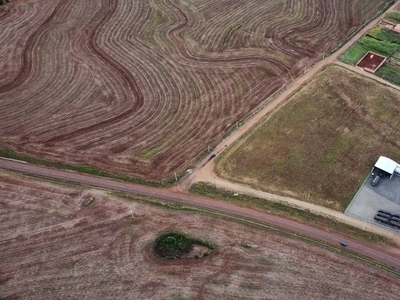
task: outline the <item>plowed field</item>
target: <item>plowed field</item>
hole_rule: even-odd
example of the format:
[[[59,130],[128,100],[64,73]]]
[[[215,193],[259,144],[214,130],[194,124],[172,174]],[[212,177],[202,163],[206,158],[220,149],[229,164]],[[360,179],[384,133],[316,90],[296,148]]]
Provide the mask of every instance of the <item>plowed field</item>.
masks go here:
[[[170,177],[174,171],[183,170],[239,120],[246,116],[271,94],[300,73],[323,53],[327,52],[379,10],[389,0],[333,0],[329,1],[291,0],[268,1],[262,0],[238,1],[206,0],[166,1],[98,0],[81,1],[63,0],[33,0],[29,1],[16,1],[0,7],[0,148],[7,148],[27,155],[65,163],[91,165],[101,169],[158,180]]]
[[[174,210],[116,198],[102,191],[81,189],[41,182],[1,172],[0,177],[0,297],[7,299],[210,299],[396,299],[400,293],[398,277],[346,257],[301,241],[277,235],[272,232],[192,212]],[[204,259],[174,263],[160,262],[149,253],[149,246],[158,235],[167,230],[178,230],[215,242],[218,246],[217,253]],[[96,199],[89,206],[84,206],[90,199]],[[132,222],[130,210],[134,212],[135,218]],[[248,248],[240,245],[250,244]]]

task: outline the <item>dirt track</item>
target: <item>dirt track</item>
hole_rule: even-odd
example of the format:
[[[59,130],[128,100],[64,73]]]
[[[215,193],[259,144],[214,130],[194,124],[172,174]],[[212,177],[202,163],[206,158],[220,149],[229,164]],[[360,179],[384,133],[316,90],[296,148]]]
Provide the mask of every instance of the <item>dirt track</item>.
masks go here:
[[[397,276],[323,248],[264,229],[194,212],[173,210],[119,198],[100,190],[73,187],[65,184],[55,184],[18,175],[0,171],[0,258],[1,263],[0,282],[0,297],[7,299],[167,299],[324,299],[395,299],[400,292]],[[149,250],[152,242],[162,231],[177,230],[212,241],[218,245],[217,253],[209,257],[189,261],[165,262],[154,259]],[[94,200],[90,205],[84,206],[90,199]],[[240,246],[249,243],[251,248]],[[131,219],[131,209],[136,219]]]
[[[396,269],[400,270],[400,257],[399,255],[379,247],[365,244],[356,240],[334,233],[329,232],[282,218],[247,208],[241,207],[227,202],[190,195],[173,192],[168,190],[130,184],[103,178],[100,178],[52,169],[48,169],[43,167],[0,159],[0,168],[6,169],[33,175],[63,180],[71,182],[125,192],[162,199],[182,204],[191,205],[198,207],[220,212],[230,215],[266,224],[270,224],[301,234],[336,245],[343,240],[347,240],[350,244],[349,249],[363,255],[381,262]]]

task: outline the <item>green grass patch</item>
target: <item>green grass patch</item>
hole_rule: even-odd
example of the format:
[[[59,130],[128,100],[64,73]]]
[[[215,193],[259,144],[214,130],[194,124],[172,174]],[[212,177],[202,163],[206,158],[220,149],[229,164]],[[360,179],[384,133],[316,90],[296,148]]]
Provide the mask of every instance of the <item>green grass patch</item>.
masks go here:
[[[287,205],[251,196],[241,194],[237,196],[234,196],[232,191],[218,188],[212,184],[204,182],[199,182],[192,185],[190,188],[191,193],[212,198],[221,199],[241,205],[254,208],[261,209],[268,212],[283,216],[316,224],[348,235],[354,237],[373,243],[395,246],[395,244],[389,239],[385,237],[359,229],[355,227],[321,216],[317,215],[305,210],[301,210]]]
[[[391,22],[396,23],[400,23],[400,12],[398,11],[391,11],[393,12],[389,12],[385,17],[385,19]]]
[[[5,149],[0,149],[0,157],[3,157],[23,161],[34,164],[43,165],[49,167],[60,169],[70,170],[92,175],[106,177],[120,180],[132,183],[145,185],[159,187],[166,187],[170,186],[174,182],[173,179],[163,182],[150,181],[140,178],[138,178],[126,175],[117,174],[98,169],[94,167],[90,166],[82,165],[75,165],[56,162],[40,159],[34,158],[29,156],[23,155],[11,150]]]
[[[400,67],[394,65],[389,63],[385,63],[377,70],[375,74],[380,77],[386,80],[395,84],[400,85]]]
[[[382,55],[389,56],[391,56],[396,53],[399,49],[399,45],[397,45],[387,41],[380,41],[370,37],[366,36],[364,36],[357,42],[362,45],[364,48]]]
[[[357,43],[351,47],[349,49],[339,56],[339,60],[343,62],[351,65],[355,65],[368,51],[363,45]]]
[[[400,33],[398,33],[388,29],[380,27],[375,27],[368,32],[367,35],[368,36],[380,41],[386,41],[391,43],[400,44]]]

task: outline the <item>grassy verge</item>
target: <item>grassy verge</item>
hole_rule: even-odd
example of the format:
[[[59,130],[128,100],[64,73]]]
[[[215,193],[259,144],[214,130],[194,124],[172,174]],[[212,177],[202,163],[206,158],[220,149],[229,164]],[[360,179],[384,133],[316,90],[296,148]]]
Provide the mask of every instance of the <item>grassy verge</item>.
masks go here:
[[[326,227],[331,229],[365,241],[386,245],[395,246],[395,244],[389,239],[385,237],[359,229],[349,225],[335,221],[326,217],[320,216],[307,211],[302,210],[279,203],[274,202],[259,198],[246,195],[233,196],[233,192],[218,188],[214,185],[204,182],[194,183],[190,188],[190,192],[198,195],[221,199],[248,207],[251,207],[264,210],[268,212],[298,220],[309,222]]]
[[[159,187],[167,187],[171,185],[173,181],[169,181],[161,182],[151,181],[126,175],[122,175],[109,172],[95,168],[95,167],[83,165],[75,165],[56,162],[40,159],[35,158],[17,153],[13,151],[5,149],[0,149],[0,157],[1,157],[19,160],[34,164],[42,165],[55,168],[75,171],[87,174],[105,177],[116,179],[132,183],[145,185]]]

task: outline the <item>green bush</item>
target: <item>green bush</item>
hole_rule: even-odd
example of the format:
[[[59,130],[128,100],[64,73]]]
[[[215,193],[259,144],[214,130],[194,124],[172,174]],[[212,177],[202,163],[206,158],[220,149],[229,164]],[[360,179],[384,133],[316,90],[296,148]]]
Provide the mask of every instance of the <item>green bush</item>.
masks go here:
[[[380,41],[373,38],[364,36],[359,40],[359,44],[360,44],[365,48],[369,50],[386,56],[390,56],[397,52],[400,46],[386,41]]]
[[[153,243],[152,247],[154,252],[158,257],[166,259],[179,259],[183,254],[188,253],[192,250],[195,244],[200,245],[207,247],[210,250],[202,256],[207,256],[215,252],[217,248],[214,244],[201,240],[189,237],[181,233],[177,232],[170,232],[162,235],[157,238]],[[197,259],[200,257],[196,254],[193,258]]]
[[[191,240],[183,234],[175,232],[171,232],[160,236],[154,242],[153,247],[157,254],[165,258],[172,259],[180,257],[182,254],[190,252],[193,247]]]

